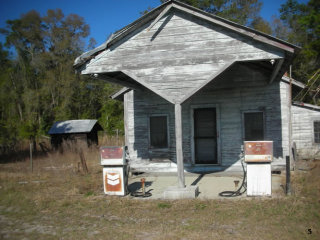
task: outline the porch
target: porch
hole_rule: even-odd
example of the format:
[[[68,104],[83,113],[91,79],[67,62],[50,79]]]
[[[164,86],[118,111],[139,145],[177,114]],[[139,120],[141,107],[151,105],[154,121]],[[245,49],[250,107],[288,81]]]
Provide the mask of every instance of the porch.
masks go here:
[[[225,171],[224,172],[220,172],[204,174],[188,173],[185,174],[185,182],[186,186],[199,186],[199,193],[197,198],[202,199],[226,199],[219,196],[220,192],[228,190],[233,191],[237,190],[240,186],[242,182],[243,176],[243,172]],[[150,192],[153,196],[146,198],[141,199],[164,199],[164,191],[170,186],[174,186],[178,185],[178,180],[175,173],[143,173],[145,174],[135,175],[129,178],[128,188],[130,192],[141,191],[141,178],[145,178],[146,192]],[[284,195],[284,191],[282,185],[285,180],[285,174],[272,174],[272,198],[276,198]],[[242,195],[235,198],[248,199],[250,198],[246,196],[246,192]],[[129,195],[128,194],[127,198],[135,198]],[[239,181],[237,186],[235,185],[235,181]]]

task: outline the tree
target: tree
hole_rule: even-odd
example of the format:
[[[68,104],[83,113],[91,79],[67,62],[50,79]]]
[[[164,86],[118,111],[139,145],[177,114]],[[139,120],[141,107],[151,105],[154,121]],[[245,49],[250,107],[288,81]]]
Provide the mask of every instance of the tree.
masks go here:
[[[101,116],[99,120],[99,121],[107,132],[108,133],[113,135],[115,130],[120,130],[123,132],[124,128],[123,111],[123,104],[120,102],[116,100],[110,100],[109,96],[118,90],[120,88],[112,84],[108,84],[104,86],[104,90],[105,94],[104,95],[103,94],[101,99],[102,107],[100,110]]]
[[[17,108],[16,108],[14,92],[13,93],[12,87],[10,83],[10,76],[12,72],[13,65],[9,58],[9,52],[3,49],[1,42],[0,45],[0,140],[1,152],[4,153],[9,150],[13,149],[16,144],[18,139],[17,134],[18,136],[17,127],[18,127],[17,122],[19,121]]]
[[[265,33],[271,35],[272,33],[272,29],[270,25],[267,21],[260,17],[256,17],[258,18],[254,19],[250,25],[253,28],[257,30]]]
[[[287,40],[302,47],[302,49],[294,61],[293,66],[293,73],[295,78],[310,85],[312,84],[312,88],[308,90],[312,92],[319,88],[319,84],[314,84],[313,80],[308,82],[308,81],[320,68],[320,2],[317,0],[310,0],[307,4],[299,3],[295,0],[288,0],[285,4],[281,5],[280,14],[280,18],[288,29],[288,36]],[[318,99],[308,99],[314,103],[318,103]]]
[[[273,15],[271,21],[272,35],[280,39],[287,40],[288,40],[289,32],[290,31],[288,27],[286,26],[280,18],[275,15]]]

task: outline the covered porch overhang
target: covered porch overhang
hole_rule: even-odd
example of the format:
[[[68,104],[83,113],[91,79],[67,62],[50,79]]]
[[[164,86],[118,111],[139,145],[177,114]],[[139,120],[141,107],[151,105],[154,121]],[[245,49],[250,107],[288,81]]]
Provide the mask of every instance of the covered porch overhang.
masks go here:
[[[182,141],[183,137],[182,126],[182,105],[193,96],[201,90],[208,88],[223,88],[223,76],[233,75],[232,74],[240,69],[244,69],[242,75],[238,73],[237,77],[243,79],[250,75],[251,81],[242,81],[242,84],[251,84],[255,79],[255,75],[251,73],[258,70],[264,77],[263,84],[267,85],[281,78],[285,70],[285,63],[283,58],[278,59],[264,59],[253,61],[234,61],[227,63],[216,72],[208,77],[206,81],[200,86],[187,93],[179,98],[168,95],[165,95],[157,89],[152,88],[146,81],[139,78],[129,71],[123,71],[104,73],[93,74],[94,77],[124,86],[120,91],[112,95],[111,98],[121,100],[124,94],[132,89],[132,90],[141,91],[149,90],[171,103],[174,104],[175,128],[176,158],[177,164],[178,186],[180,188],[185,188],[184,164],[183,155],[183,148]],[[233,85],[232,87],[238,87]]]

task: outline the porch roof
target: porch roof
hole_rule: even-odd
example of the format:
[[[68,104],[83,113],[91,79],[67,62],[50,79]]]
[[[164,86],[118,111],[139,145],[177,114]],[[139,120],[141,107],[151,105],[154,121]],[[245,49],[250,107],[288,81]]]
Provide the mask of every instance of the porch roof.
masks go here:
[[[126,93],[132,90],[131,88],[127,87],[123,87],[118,91],[109,96],[113,99],[116,100],[123,101],[124,95]],[[297,87],[303,89],[307,86],[303,83],[294,79],[291,79],[292,80],[292,84]],[[281,81],[289,84],[290,83],[290,78],[284,75],[281,79]]]
[[[297,46],[255,30],[238,24],[174,0],[171,0],[156,8],[129,25],[111,35],[107,41],[97,48],[81,55],[75,60],[74,65],[76,69],[84,74],[91,74],[94,76],[110,82],[117,83],[131,89],[148,89],[160,96],[169,102],[181,104],[216,78],[223,73],[237,62],[254,61],[258,62],[259,60],[274,59],[273,69],[271,71],[269,82],[273,81],[280,78],[292,60],[293,56],[300,49]],[[263,44],[262,51],[267,51],[263,48],[271,48],[274,50],[261,55],[253,57],[249,54],[248,56],[235,57],[225,54],[223,58],[212,60],[213,64],[210,65],[204,61],[197,65],[204,64],[207,72],[200,77],[195,77],[190,74],[190,79],[196,79],[195,84],[190,85],[191,81],[179,82],[179,80],[171,80],[166,83],[156,86],[152,81],[152,71],[146,70],[146,74],[142,77],[137,71],[122,65],[123,57],[117,61],[108,60],[108,56],[117,52],[117,47],[113,46],[121,40],[127,41],[126,37],[146,24],[151,22],[146,31],[148,32],[162,18],[172,9],[185,13],[195,19],[200,19],[206,21],[210,25],[219,27],[246,37],[249,41],[258,42]],[[180,74],[179,72],[190,72],[198,74],[199,68],[195,63],[194,66],[179,65],[179,71],[174,67],[167,65],[163,79],[166,79],[166,74],[174,72]],[[157,38],[157,33],[153,37]],[[181,86],[184,88],[182,93]],[[100,63],[103,61],[112,61],[106,62]],[[183,68],[188,66],[188,69]],[[118,97],[121,97],[121,92]]]

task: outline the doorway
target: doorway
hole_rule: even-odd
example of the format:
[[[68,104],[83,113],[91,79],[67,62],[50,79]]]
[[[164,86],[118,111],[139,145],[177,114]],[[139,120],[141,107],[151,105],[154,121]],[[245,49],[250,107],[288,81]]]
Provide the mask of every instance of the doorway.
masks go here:
[[[217,112],[216,108],[209,107],[211,108],[197,108],[193,109],[193,131],[194,152],[195,164],[218,164],[217,143]]]

